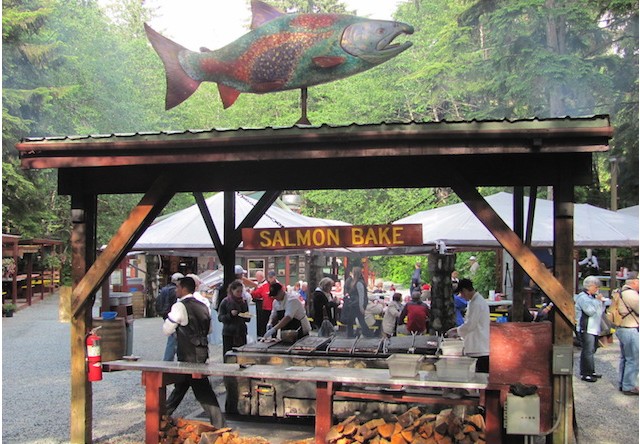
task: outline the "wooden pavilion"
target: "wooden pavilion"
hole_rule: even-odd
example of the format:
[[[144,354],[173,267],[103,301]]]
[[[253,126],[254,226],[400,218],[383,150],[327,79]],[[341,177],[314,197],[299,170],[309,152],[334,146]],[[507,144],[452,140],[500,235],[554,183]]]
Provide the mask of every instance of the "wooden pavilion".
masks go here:
[[[72,381],[71,442],[91,442],[92,390],[86,379],[84,338],[92,323],[91,310],[97,290],[143,232],[177,192],[193,192],[222,263],[233,265],[242,227],[251,227],[284,189],[333,189],[403,187],[451,187],[558,308],[554,321],[553,344],[571,344],[574,318],[573,297],[573,214],[574,186],[592,184],[593,153],[606,151],[613,132],[608,116],[580,118],[391,124],[192,131],[101,135],[97,136],[30,138],[17,144],[23,169],[58,168],[58,193],[71,196],[73,269],[71,377]],[[554,198],[554,277],[523,243],[522,231],[510,229],[476,190],[477,186],[513,186],[520,197],[524,186],[552,186]],[[96,259],[97,195],[144,192],[144,196],[123,223],[102,254]],[[210,191],[224,191],[230,195],[225,204],[224,244],[212,223],[201,193]],[[238,224],[234,219],[232,192],[241,190],[268,190],[250,215]],[[561,421],[553,436],[555,442],[562,442],[564,434],[573,435],[572,414],[573,396],[570,384],[563,402],[549,407]],[[559,377],[553,377],[554,398],[561,387]],[[224,268],[232,273],[232,265]]]

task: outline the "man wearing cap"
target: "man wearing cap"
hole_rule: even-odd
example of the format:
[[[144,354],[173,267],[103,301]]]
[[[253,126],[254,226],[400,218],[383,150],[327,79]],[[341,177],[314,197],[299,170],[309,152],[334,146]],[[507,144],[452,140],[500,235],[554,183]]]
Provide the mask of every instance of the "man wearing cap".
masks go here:
[[[269,319],[273,306],[274,299],[269,296],[270,284],[277,281],[275,271],[269,271],[265,280],[263,271],[258,271],[256,274],[258,285],[256,289],[251,292],[252,299],[262,301],[261,309],[257,313],[257,335],[261,337],[264,336]]]
[[[166,320],[169,312],[177,300],[176,291],[176,285],[179,280],[185,276],[181,273],[177,272],[171,276],[171,282],[161,289],[160,293],[156,302],[156,308],[157,314],[161,316]],[[176,335],[173,334],[168,336],[163,359],[165,361],[173,361],[176,353],[176,349],[177,345],[176,340]]]
[[[476,371],[482,373],[489,373],[489,367],[490,324],[490,312],[488,304],[482,295],[475,291],[471,280],[467,279],[460,279],[458,285],[458,290],[461,297],[468,301],[467,311],[464,322],[461,326],[452,328],[447,332],[447,336],[452,337],[462,337],[464,340],[464,355],[477,358]]]
[[[236,279],[242,281],[245,287],[249,288],[253,288],[257,287],[257,283],[244,276],[248,272],[240,265],[235,265],[234,272]],[[243,297],[248,304],[252,302],[252,298],[250,293],[246,291],[243,292]]]
[[[193,295],[195,291],[195,281],[189,277],[185,277],[179,280],[176,289],[177,301],[172,307],[162,327],[164,334],[177,336],[177,356],[179,362],[204,363],[208,360],[209,352],[207,336],[210,330],[211,322],[210,312],[206,305],[198,301]],[[175,388],[166,401],[166,413],[169,417],[179,405],[190,387],[202,407],[208,415],[212,425],[219,428],[225,427],[225,420],[214,392],[207,376],[198,376],[190,375],[180,375],[175,383]]]
[[[471,256],[469,259],[470,263],[469,274],[472,276],[476,274],[480,266],[480,265],[475,256]]]
[[[298,339],[308,335],[311,329],[311,326],[306,314],[305,308],[297,295],[287,295],[282,285],[278,282],[275,282],[270,285],[269,295],[275,299],[273,306],[269,324],[274,325],[266,331],[264,338],[271,338],[276,335],[278,330],[298,330]]]

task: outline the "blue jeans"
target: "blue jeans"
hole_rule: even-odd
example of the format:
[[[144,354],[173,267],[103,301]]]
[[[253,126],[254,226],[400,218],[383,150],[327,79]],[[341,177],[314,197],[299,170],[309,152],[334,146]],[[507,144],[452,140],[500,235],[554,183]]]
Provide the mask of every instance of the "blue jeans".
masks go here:
[[[618,327],[616,330],[616,335],[620,343],[620,349],[621,353],[619,367],[619,387],[626,392],[638,386],[638,360],[639,346],[638,348],[639,333],[637,328],[626,328]]]
[[[598,336],[594,335],[584,332],[581,333],[582,342],[582,346],[580,358],[580,376],[589,376],[595,373],[595,369],[594,356],[596,349]]]
[[[176,332],[167,337],[167,341],[163,359],[163,361],[174,361],[175,356],[177,351],[177,341]]]

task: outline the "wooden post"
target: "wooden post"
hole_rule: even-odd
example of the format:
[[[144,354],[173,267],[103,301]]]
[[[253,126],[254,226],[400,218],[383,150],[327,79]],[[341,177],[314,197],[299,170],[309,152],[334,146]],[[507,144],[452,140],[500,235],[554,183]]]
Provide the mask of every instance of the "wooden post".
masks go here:
[[[523,310],[525,309],[524,296],[524,271],[517,261],[514,261],[513,276],[513,305],[511,311],[511,322],[523,322]],[[522,241],[524,238],[524,212],[523,208],[524,188],[521,186],[514,187],[513,202],[513,231]]]
[[[87,380],[87,372],[85,358],[85,335],[92,326],[91,310],[93,303],[90,304],[82,304],[82,308],[78,315],[71,317],[71,423],[70,439],[72,443],[87,443],[92,442],[92,386]],[[73,287],[76,287],[95,258],[95,237],[97,196],[82,196],[74,195],[71,200],[72,210],[72,231],[71,235],[72,257],[72,271]]]
[[[554,187],[554,273],[557,279],[569,294],[573,294],[574,278],[573,257],[574,243],[573,239],[574,231],[574,200],[573,186],[568,185]],[[559,426],[553,433],[552,438],[554,443],[571,442],[566,440],[574,437],[573,423],[574,412],[573,405],[573,384],[565,383],[565,405],[554,405],[554,417],[564,416]],[[554,319],[553,344],[571,345],[573,341],[573,334],[574,326],[555,310]],[[562,392],[563,376],[554,376],[553,387],[553,399],[559,399]]]
[[[26,273],[27,275],[25,283],[26,288],[25,289],[25,295],[27,303],[30,307],[32,305],[33,287],[32,283],[33,281],[33,253],[25,253],[27,265]]]

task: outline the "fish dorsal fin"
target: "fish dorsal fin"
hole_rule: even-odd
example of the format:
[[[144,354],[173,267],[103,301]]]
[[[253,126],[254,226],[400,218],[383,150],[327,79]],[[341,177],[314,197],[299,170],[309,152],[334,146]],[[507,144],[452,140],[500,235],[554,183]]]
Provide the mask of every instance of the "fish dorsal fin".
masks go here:
[[[252,0],[251,4],[252,12],[252,21],[250,29],[253,30],[274,19],[284,15],[282,12],[271,6],[259,0]]]
[[[219,83],[218,86],[220,96],[223,103],[224,110],[233,105],[236,100],[240,94],[240,92],[234,88]]]
[[[340,65],[345,62],[345,58],[338,56],[321,56],[317,57],[313,57],[313,64],[321,68],[329,68],[334,67]]]

